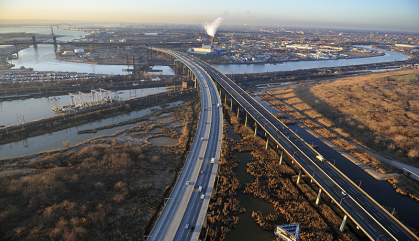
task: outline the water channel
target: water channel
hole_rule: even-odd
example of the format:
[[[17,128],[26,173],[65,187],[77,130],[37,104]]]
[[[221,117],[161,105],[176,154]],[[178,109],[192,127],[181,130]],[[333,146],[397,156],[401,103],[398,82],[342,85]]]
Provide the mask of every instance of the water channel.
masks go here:
[[[214,64],[213,66],[225,74],[232,74],[269,72],[284,71],[325,67],[330,67],[351,65],[375,63],[388,62],[398,60],[404,60],[410,57],[401,53],[375,49],[370,46],[357,46],[384,52],[386,54],[382,56],[360,58],[328,60],[302,61],[290,61],[279,64]],[[30,47],[26,49],[19,51],[19,59],[13,61],[12,63],[16,65],[15,68],[20,68],[21,66],[30,67],[37,71],[54,71],[73,72],[86,73],[115,74],[126,74],[122,69],[128,67],[124,65],[101,65],[80,63],[61,61],[56,59],[54,49],[52,44],[41,44],[36,48]],[[66,35],[63,37],[57,38],[57,40],[64,41],[71,41],[80,37],[84,37],[90,33],[79,31],[73,31],[58,29],[54,29],[54,33],[58,35]],[[13,32],[25,32],[45,34],[50,34],[50,29],[34,28],[0,28],[0,33]],[[155,66],[152,68],[162,70],[162,75],[173,75],[174,71],[169,66]]]
[[[241,193],[241,191],[238,191],[237,198],[241,206],[246,209],[246,212],[239,215],[239,220],[237,225],[226,237],[226,241],[252,240],[265,241],[272,240],[273,232],[263,230],[254,220],[251,215],[253,211],[261,211],[264,216],[274,212],[273,206],[269,203],[261,199],[256,198],[250,195]],[[247,172],[247,164],[253,160],[250,152],[243,152],[241,153],[233,153],[239,160],[238,166],[236,167],[234,171],[242,189],[244,189],[246,183],[254,182],[255,178]],[[229,137],[235,140],[240,140],[239,136],[234,134],[233,130],[229,124],[227,124]]]
[[[109,129],[99,130],[95,133],[77,134],[78,130],[83,130],[95,128],[112,124],[117,124],[120,122],[150,114],[151,110],[156,109],[161,109],[161,106],[154,106],[149,108],[144,109],[117,116],[107,118],[89,123],[42,135],[28,138],[26,140],[2,145],[0,145],[0,159],[21,156],[29,155],[41,152],[54,150],[63,148],[63,142],[69,141],[69,146],[73,146],[88,140],[92,138],[104,135],[111,135],[120,130],[127,129],[137,125],[139,123],[130,124],[119,126]],[[184,101],[177,101],[169,104],[170,107],[181,105]]]
[[[330,67],[343,66],[364,64],[377,63],[405,60],[410,57],[401,53],[372,48],[371,46],[357,46],[372,50],[381,51],[385,53],[385,55],[381,56],[361,58],[346,59],[324,60],[302,61],[292,61],[284,62],[280,64],[228,64],[224,65],[212,64],[218,70],[225,74],[233,74],[254,73],[269,72],[288,71],[302,69],[321,68],[326,67]]]
[[[328,160],[335,160],[335,166],[343,173],[355,183],[359,184],[361,181],[361,188],[379,203],[384,207],[386,207],[392,211],[394,207],[398,217],[407,224],[419,230],[419,202],[416,201],[409,197],[398,194],[393,188],[389,182],[377,180],[353,163],[306,131],[296,125],[292,125],[288,127],[306,142],[320,147],[316,150],[324,157]],[[279,112],[258,98],[254,98],[269,111],[273,113],[277,113]],[[367,210],[371,212],[375,210]]]
[[[47,118],[61,113],[52,112],[52,107],[60,107],[63,105],[68,105],[71,103],[69,95],[60,95],[58,96],[54,96],[37,98],[33,98],[20,100],[4,101],[0,101],[0,125],[10,126],[20,124],[20,123],[17,117],[23,116],[25,122],[29,122],[35,120]],[[141,97],[147,95],[159,93],[166,91],[167,87],[158,87],[154,88],[136,89],[120,90],[112,93],[112,97],[118,96],[120,99],[125,100],[132,98]]]

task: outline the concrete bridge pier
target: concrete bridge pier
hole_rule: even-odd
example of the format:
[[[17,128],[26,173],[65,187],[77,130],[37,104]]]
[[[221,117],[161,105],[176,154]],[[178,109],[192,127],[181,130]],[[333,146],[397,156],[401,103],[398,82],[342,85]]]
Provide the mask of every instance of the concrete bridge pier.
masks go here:
[[[231,97],[230,102],[230,110],[233,110],[233,100]]]
[[[257,134],[257,123],[255,123],[255,129],[254,136],[258,135]]]
[[[297,180],[297,184],[300,184],[301,177],[302,173],[302,171],[303,170],[299,169],[299,172]]]
[[[315,205],[316,204],[317,207],[319,205],[321,196],[322,189],[320,187],[316,201]]]
[[[268,149],[269,145],[269,136],[266,140],[266,149]]]
[[[225,91],[224,100],[225,104],[227,104],[227,93]]]
[[[204,220],[202,227],[203,228],[207,228],[207,217],[205,217]]]
[[[239,118],[240,108],[241,107],[238,107],[237,112],[237,118]]]
[[[346,225],[347,216],[346,213],[341,224],[340,228],[340,232],[343,233],[345,229]]]
[[[246,111],[245,120],[245,126],[247,126],[248,115]]]
[[[283,151],[281,151],[280,162],[279,160],[279,165],[282,165],[283,157]]]

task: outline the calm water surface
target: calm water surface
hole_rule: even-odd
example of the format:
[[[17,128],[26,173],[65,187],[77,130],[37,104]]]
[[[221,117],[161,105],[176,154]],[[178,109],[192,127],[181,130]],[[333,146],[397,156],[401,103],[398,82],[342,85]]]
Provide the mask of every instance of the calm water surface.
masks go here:
[[[68,105],[71,103],[69,95],[62,95],[58,96],[54,96],[38,98],[33,98],[21,100],[6,101],[0,102],[0,125],[10,126],[19,124],[20,123],[17,117],[23,116],[25,122],[28,122],[44,118],[47,118],[56,115],[60,115],[60,113],[53,112],[52,109],[54,107],[60,107],[64,105]],[[166,91],[166,87],[157,87],[155,88],[138,89],[124,90],[120,90],[112,93],[112,97],[115,97],[116,95],[123,100],[132,98],[141,97],[146,95],[158,93]]]
[[[241,206],[245,208],[246,212],[239,215],[239,220],[237,225],[226,237],[226,241],[235,241],[250,240],[267,241],[272,239],[273,232],[263,230],[254,220],[251,215],[253,211],[261,211],[264,216],[274,212],[273,206],[269,203],[261,199],[256,198],[250,195],[242,194],[239,190],[237,197]],[[247,172],[247,164],[253,160],[250,152],[244,152],[240,153],[233,153],[239,160],[238,165],[234,171],[236,176],[237,177],[242,188],[244,188],[246,182],[247,183],[253,182],[255,178]],[[227,124],[229,137],[235,140],[240,140],[239,136],[234,134],[233,130],[229,124]]]
[[[69,141],[69,146],[73,146],[88,140],[92,138],[104,135],[111,135],[120,130],[127,129],[137,125],[138,123],[124,125],[109,129],[99,130],[95,133],[77,134],[77,131],[82,130],[96,128],[110,124],[117,124],[120,122],[150,114],[153,109],[161,109],[160,105],[137,111],[134,111],[130,113],[108,118],[85,124],[80,125],[76,127],[73,127],[39,136],[27,138],[26,140],[2,145],[0,145],[0,159],[21,156],[29,155],[41,152],[54,150],[63,148],[63,142]],[[170,107],[181,105],[184,101],[177,101],[169,104]]]

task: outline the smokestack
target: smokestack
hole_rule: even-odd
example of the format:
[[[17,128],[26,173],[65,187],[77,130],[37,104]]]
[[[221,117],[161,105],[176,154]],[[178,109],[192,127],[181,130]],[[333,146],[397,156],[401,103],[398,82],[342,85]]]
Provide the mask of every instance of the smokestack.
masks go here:
[[[214,37],[215,33],[216,33],[217,29],[220,25],[222,21],[222,18],[220,17],[218,18],[213,22],[211,23],[206,22],[203,26],[207,33],[209,35],[213,37]]]
[[[211,40],[211,46],[214,46],[213,42],[215,37],[212,37]]]

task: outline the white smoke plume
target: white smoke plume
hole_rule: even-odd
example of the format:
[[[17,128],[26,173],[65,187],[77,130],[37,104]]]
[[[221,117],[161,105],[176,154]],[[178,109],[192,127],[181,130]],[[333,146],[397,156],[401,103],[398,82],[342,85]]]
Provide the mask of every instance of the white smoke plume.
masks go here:
[[[211,23],[206,22],[203,26],[204,28],[207,32],[207,34],[213,37],[214,37],[215,34],[223,19],[220,17],[219,16],[216,20]]]

